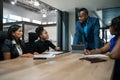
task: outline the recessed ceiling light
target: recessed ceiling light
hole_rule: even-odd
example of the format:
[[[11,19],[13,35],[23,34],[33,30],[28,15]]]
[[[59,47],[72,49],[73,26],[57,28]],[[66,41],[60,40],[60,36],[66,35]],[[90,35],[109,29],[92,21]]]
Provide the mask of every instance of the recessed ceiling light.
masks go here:
[[[34,4],[35,6],[39,6],[40,5],[38,1],[35,1]]]
[[[14,5],[15,5],[16,2],[15,1],[11,1],[11,4]]]
[[[58,11],[56,8],[55,11]]]
[[[44,17],[44,18],[48,16],[45,14],[44,13],[42,17]]]

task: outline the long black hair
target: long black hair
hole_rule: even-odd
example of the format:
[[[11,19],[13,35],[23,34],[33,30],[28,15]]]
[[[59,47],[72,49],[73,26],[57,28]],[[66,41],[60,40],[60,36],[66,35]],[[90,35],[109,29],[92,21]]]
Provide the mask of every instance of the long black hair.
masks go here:
[[[16,40],[16,39],[13,35],[12,33],[16,31],[20,28],[21,28],[21,26],[14,24],[15,25],[11,25],[8,30],[7,34],[7,38],[12,41],[13,40],[15,40],[17,44],[21,44],[21,40],[20,39]]]
[[[111,22],[111,28],[112,26],[114,30],[117,34],[115,35],[120,35],[120,16],[113,18]]]

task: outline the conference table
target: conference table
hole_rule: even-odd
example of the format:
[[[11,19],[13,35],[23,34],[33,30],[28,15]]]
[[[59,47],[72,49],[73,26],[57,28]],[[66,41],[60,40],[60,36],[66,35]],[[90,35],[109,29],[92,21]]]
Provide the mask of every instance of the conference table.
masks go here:
[[[110,59],[107,60],[107,61],[92,63],[90,61],[84,60],[80,60],[80,58],[83,58],[83,54],[74,54],[70,52],[62,54],[55,56],[57,57],[46,59],[40,59],[34,60],[33,58],[29,58],[17,57],[19,58],[3,61],[0,62],[0,80],[111,80],[114,66],[114,60]]]

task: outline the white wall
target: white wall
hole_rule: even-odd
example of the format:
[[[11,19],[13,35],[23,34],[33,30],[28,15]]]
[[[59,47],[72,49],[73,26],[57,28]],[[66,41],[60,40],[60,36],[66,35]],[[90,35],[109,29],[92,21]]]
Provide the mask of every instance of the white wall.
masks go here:
[[[57,27],[55,26],[52,26],[48,27],[44,27],[45,31],[46,29],[49,35],[49,40],[52,41],[53,44],[56,45],[57,45]]]
[[[75,10],[74,12],[70,12],[69,15],[69,50],[71,47],[72,42],[73,44],[73,38],[75,30]]]

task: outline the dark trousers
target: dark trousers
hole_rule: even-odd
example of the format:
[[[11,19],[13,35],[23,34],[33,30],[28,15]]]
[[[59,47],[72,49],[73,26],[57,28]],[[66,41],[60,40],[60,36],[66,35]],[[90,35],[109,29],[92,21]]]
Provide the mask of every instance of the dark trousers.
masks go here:
[[[116,60],[115,63],[113,75],[113,79],[111,80],[120,80],[120,60]]]

